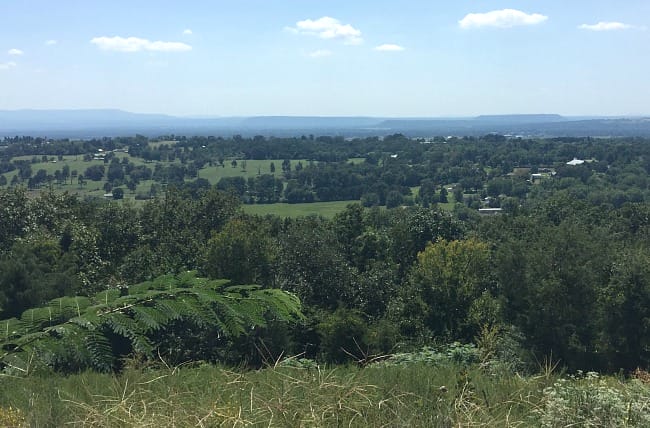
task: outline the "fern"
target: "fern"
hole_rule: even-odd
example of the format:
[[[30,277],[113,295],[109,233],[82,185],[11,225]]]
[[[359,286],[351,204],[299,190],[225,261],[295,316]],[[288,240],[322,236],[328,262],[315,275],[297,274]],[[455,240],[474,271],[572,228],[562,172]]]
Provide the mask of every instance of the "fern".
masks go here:
[[[226,280],[213,281],[196,277],[192,271],[177,276],[167,275],[130,287],[127,291],[109,290],[98,293],[91,298],[79,297],[65,297],[52,300],[46,306],[25,311],[20,318],[0,321],[0,369],[13,373],[30,373],[37,369],[46,368],[64,371],[72,371],[90,368],[106,372],[117,366],[116,359],[124,354],[124,339],[128,345],[128,351],[145,358],[153,358],[159,351],[157,341],[174,335],[182,339],[183,331],[175,332],[176,328],[192,328],[199,332],[217,331],[219,338],[233,338],[248,334],[255,328],[266,326],[269,320],[295,321],[301,317],[299,300],[295,296],[279,290],[266,290],[256,286],[229,287]],[[114,337],[124,338],[115,342]]]

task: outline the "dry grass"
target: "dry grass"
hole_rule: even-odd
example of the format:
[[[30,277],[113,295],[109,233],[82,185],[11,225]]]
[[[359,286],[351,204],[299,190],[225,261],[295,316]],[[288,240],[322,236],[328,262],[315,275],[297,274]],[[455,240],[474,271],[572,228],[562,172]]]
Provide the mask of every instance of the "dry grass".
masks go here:
[[[54,375],[50,377],[0,378],[0,407],[12,410],[31,426],[124,427],[340,427],[508,427],[539,426],[549,408],[555,412],[559,407],[549,407],[549,385],[557,384],[559,378],[550,373],[534,377],[490,373],[478,367],[449,365],[437,366],[418,364],[401,367],[350,367],[324,368],[314,365],[303,368],[278,365],[257,371],[231,370],[205,364],[196,366],[131,368],[118,376],[88,373],[66,377]],[[627,386],[620,382],[615,385],[624,397]],[[640,388],[641,382],[635,381],[634,388]],[[568,379],[568,386],[576,381]]]

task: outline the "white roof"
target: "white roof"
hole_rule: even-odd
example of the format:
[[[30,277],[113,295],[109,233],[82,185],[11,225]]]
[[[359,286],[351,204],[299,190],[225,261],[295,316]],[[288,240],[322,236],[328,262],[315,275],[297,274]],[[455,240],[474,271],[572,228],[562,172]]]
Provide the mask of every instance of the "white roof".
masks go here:
[[[574,159],[566,163],[568,165],[579,165],[584,164],[584,162],[586,161],[575,158]]]

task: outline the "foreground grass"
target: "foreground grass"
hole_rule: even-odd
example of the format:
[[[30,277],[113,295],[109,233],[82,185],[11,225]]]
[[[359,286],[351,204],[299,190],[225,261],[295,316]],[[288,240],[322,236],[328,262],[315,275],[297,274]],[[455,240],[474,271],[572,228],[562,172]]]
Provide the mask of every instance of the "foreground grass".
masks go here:
[[[3,420],[23,421],[25,426],[96,426],[101,427],[188,426],[270,426],[291,427],[314,426],[347,426],[436,427],[471,426],[647,426],[643,415],[650,415],[650,388],[638,381],[624,382],[611,378],[561,379],[554,375],[527,377],[491,373],[478,367],[412,365],[405,367],[342,367],[333,369],[276,367],[257,371],[234,371],[206,364],[194,367],[143,369],[129,369],[119,376],[87,373],[66,377],[60,376],[20,378],[0,377],[0,425]]]

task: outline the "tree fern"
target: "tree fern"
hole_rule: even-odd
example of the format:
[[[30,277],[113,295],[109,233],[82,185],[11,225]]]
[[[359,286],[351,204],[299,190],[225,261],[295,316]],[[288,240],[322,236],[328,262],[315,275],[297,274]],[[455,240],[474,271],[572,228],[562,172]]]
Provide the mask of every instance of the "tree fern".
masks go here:
[[[14,373],[29,373],[41,368],[70,371],[92,368],[106,372],[116,366],[116,359],[128,352],[144,358],[151,358],[164,351],[159,348],[159,343],[169,337],[177,337],[181,341],[188,330],[176,331],[175,329],[192,329],[194,335],[214,331],[219,338],[233,338],[248,334],[255,328],[265,326],[269,320],[294,321],[301,317],[299,300],[295,296],[279,290],[266,290],[256,286],[229,287],[227,281],[196,278],[192,271],[176,276],[166,275],[151,281],[135,285],[126,290],[114,290],[102,291],[91,298],[79,297],[65,297],[52,300],[47,306],[26,310],[19,318],[0,321],[0,369]]]

